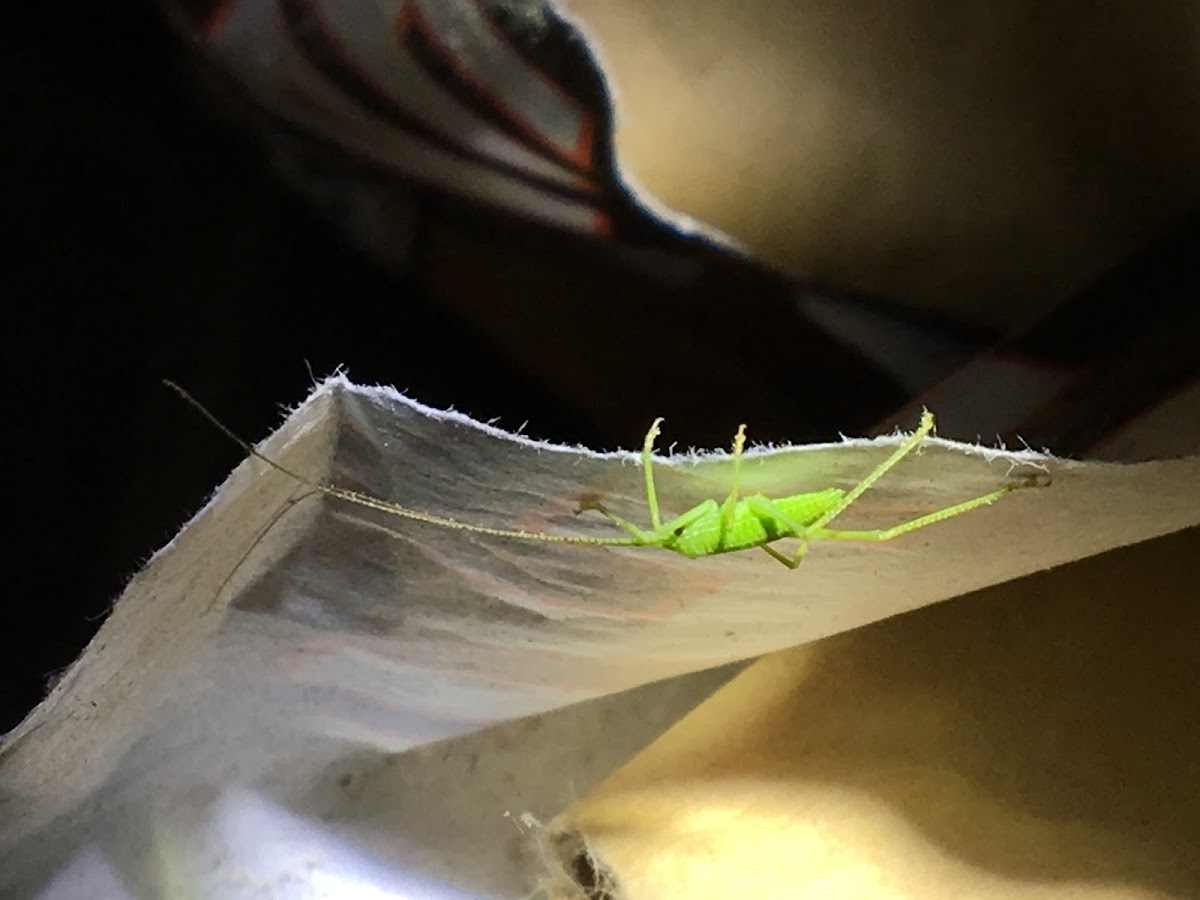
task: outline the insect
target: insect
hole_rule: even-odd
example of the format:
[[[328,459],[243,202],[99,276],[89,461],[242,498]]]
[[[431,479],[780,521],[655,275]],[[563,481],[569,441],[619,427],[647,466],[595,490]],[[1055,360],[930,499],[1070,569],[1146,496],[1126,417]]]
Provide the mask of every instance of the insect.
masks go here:
[[[811,541],[827,539],[882,542],[995,502],[1007,493],[1034,483],[1011,483],[984,494],[881,529],[865,530],[839,530],[828,526],[934,430],[934,416],[926,409],[917,427],[894,451],[851,489],[831,488],[772,499],[760,493],[741,495],[739,477],[746,439],[744,425],[739,427],[732,444],[732,484],[723,502],[708,498],[687,511],[664,521],[659,508],[653,468],[653,450],[663,419],[656,419],[644,438],[641,459],[650,524],[647,530],[617,515],[595,500],[582,502],[579,512],[598,510],[627,534],[620,537],[586,537],[493,528],[415,510],[356,491],[314,482],[265,455],[233,432],[179,385],[166,380],[166,384],[245,451],[285,475],[324,494],[399,517],[461,531],[522,540],[589,545],[658,547],[693,559],[758,547],[791,570],[801,565]],[[771,544],[790,537],[799,541],[791,556],[779,551]]]

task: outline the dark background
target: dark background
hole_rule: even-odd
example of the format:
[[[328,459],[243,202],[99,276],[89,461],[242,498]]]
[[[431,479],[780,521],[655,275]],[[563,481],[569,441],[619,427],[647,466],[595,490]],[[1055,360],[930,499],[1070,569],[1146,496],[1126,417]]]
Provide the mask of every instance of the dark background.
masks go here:
[[[782,277],[694,242],[638,237],[631,255],[510,221],[449,198],[414,195],[419,226],[402,264],[382,265],[280,178],[276,159],[212,76],[149,5],[119,4],[76,8],[69,15],[28,5],[0,35],[0,90],[9,119],[8,139],[0,143],[7,322],[4,360],[11,399],[5,436],[9,533],[5,543],[8,592],[0,612],[0,733],[17,724],[90,640],[129,577],[200,507],[242,454],[160,383],[167,377],[187,387],[240,434],[257,441],[281,422],[283,406],[301,402],[314,380],[342,366],[359,382],[392,384],[433,407],[450,407],[538,437],[605,448],[635,445],[655,414],[669,417],[671,439],[685,445],[724,446],[739,421],[752,421],[757,440],[806,440],[870,427],[908,396],[887,376],[820,334],[797,337],[779,302],[791,289]]]
[[[599,438],[585,417],[549,397],[535,379],[517,373],[446,313],[427,302],[414,282],[371,263],[330,223],[276,179],[256,140],[214,110],[197,84],[191,62],[150,6],[90,4],[71,11],[27,12],[0,35],[0,88],[10,124],[2,148],[7,378],[11,399],[5,432],[9,534],[5,542],[7,589],[0,616],[0,733],[11,727],[39,700],[51,678],[79,654],[129,577],[200,505],[242,454],[160,385],[166,377],[186,385],[241,433],[257,441],[280,422],[281,406],[302,401],[313,380],[344,364],[358,381],[394,384],[433,406],[450,406],[515,427],[528,418],[531,433],[563,440],[594,442]]]

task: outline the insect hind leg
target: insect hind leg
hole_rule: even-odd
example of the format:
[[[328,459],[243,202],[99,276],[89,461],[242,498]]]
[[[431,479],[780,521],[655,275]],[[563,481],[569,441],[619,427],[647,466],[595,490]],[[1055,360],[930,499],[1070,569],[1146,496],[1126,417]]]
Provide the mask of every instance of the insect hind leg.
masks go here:
[[[940,522],[993,502],[1013,490],[1019,489],[1022,485],[1009,485],[972,499],[946,507],[884,529],[858,531],[823,529],[816,533],[810,533],[814,539],[831,539],[869,541],[887,541],[906,533]]]
[[[822,530],[830,522],[843,512],[880,479],[885,474],[911,452],[934,430],[934,415],[928,410],[924,410],[917,429],[902,442],[891,455],[882,462],[856,485],[835,505],[811,523],[807,528],[811,532]]]

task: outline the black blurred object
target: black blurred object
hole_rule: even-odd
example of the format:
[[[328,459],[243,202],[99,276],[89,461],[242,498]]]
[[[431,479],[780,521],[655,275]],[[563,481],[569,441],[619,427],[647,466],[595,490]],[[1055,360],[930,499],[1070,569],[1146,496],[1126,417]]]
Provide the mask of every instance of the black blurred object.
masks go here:
[[[280,405],[302,400],[312,379],[343,365],[360,383],[392,383],[432,406],[456,408],[544,438],[607,447],[635,445],[651,415],[667,415],[680,442],[724,444],[743,415],[760,439],[801,439],[862,427],[904,398],[887,377],[831,343],[797,343],[787,330],[786,284],[780,277],[696,243],[669,239],[648,250],[590,244],[417,189],[416,272],[372,263],[343,232],[277,179],[278,159],[196,86],[209,78],[150,7],[83,7],[64,19],[47,7],[26,7],[0,38],[10,140],[4,141],[7,354],[11,391],[8,469],[14,532],[7,545],[10,579],[2,616],[0,731],[17,723],[93,634],[128,577],[189,518],[241,454],[159,384],[165,376],[181,382],[250,440],[264,436],[280,419]],[[805,389],[829,398],[818,407],[802,402]],[[707,283],[711,301],[694,299],[691,287]],[[537,262],[551,253],[551,276]],[[769,288],[739,297],[738,288]]]
[[[962,440],[986,440],[994,435],[1009,446],[1031,445],[1063,456],[1130,462],[1200,453],[1200,242],[1200,211],[1162,228],[1158,237],[1050,312],[963,365],[955,373],[919,393],[885,423],[899,428],[923,405],[938,411],[940,434]]]
[[[450,315],[424,301],[414,282],[367,261],[335,228],[271,176],[257,144],[208,113],[175,39],[147,6],[121,5],[20,20],[0,37],[10,139],[4,142],[6,359],[11,397],[6,443],[11,531],[6,548],[8,584],[0,619],[0,732],[12,726],[39,700],[48,681],[79,654],[132,572],[192,514],[242,454],[160,385],[169,376],[190,387],[243,435],[258,440],[280,422],[280,405],[303,399],[312,379],[343,365],[360,381],[394,383],[434,406],[450,406],[515,427],[528,417],[539,434],[582,441],[597,440],[586,417],[553,401],[539,384],[502,362]]]

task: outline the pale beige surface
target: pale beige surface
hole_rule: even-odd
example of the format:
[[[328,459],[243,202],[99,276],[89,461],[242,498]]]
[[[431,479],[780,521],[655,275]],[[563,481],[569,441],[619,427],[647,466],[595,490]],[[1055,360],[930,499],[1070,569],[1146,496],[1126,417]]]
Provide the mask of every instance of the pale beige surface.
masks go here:
[[[628,689],[835,634],[995,583],[1200,523],[1200,458],[1131,465],[1070,463],[929,439],[837,520],[847,527],[878,527],[1049,470],[1054,483],[1009,494],[991,506],[885,544],[821,541],[796,572],[753,550],[692,561],[654,547],[594,547],[489,536],[382,514],[321,496],[256,459],[241,465],[208,505],[132,582],[83,656],[0,748],[0,895],[29,896],[44,882],[81,871],[82,897],[97,872],[118,873],[129,890],[109,896],[175,896],[188,887],[209,898],[301,897],[310,881],[363,875],[368,847],[371,883],[408,896],[449,879],[463,891],[517,880],[511,854],[423,844],[474,800],[511,801],[518,825],[496,812],[474,832],[495,849],[495,828],[518,830],[521,796],[564,799],[625,757],[634,744],[596,738],[596,751],[569,754],[582,771],[557,770],[561,740],[536,741],[537,727],[491,732],[500,744],[494,766],[471,762],[487,745],[454,753],[469,777],[445,792],[416,793],[399,769],[406,753],[441,742],[428,758],[445,761],[446,741]],[[305,474],[462,521],[555,534],[612,535],[614,526],[598,514],[575,515],[582,498],[601,496],[620,514],[646,521],[643,476],[632,455],[602,455],[527,441],[454,414],[431,411],[389,389],[359,387],[337,377],[319,388],[264,448]],[[893,451],[896,437],[748,453],[740,487],[776,496],[804,489],[852,485]],[[731,462],[722,454],[656,464],[662,509],[676,512],[729,490]],[[649,730],[689,698],[668,689],[651,716],[632,698],[628,718],[615,709],[611,727]],[[406,815],[389,815],[379,804],[382,794],[404,794]],[[519,779],[540,770],[547,783],[514,790]],[[524,752],[503,752],[515,734]]]
[[[665,204],[729,232],[765,260],[904,302],[999,326],[1012,323],[1077,289],[1200,199],[1200,55],[1200,4],[1168,2],[958,4],[913,0],[891,3],[759,0],[734,4],[705,0],[560,0],[568,12],[592,37],[616,94],[618,158],[627,176]]]
[[[1196,664],[1200,656],[1200,612],[1195,581],[1200,531],[1192,530],[987,590],[762,659],[567,812],[554,828],[579,831],[618,885],[621,900],[688,898],[1058,898],[1196,897],[1200,890],[1200,713]]]

